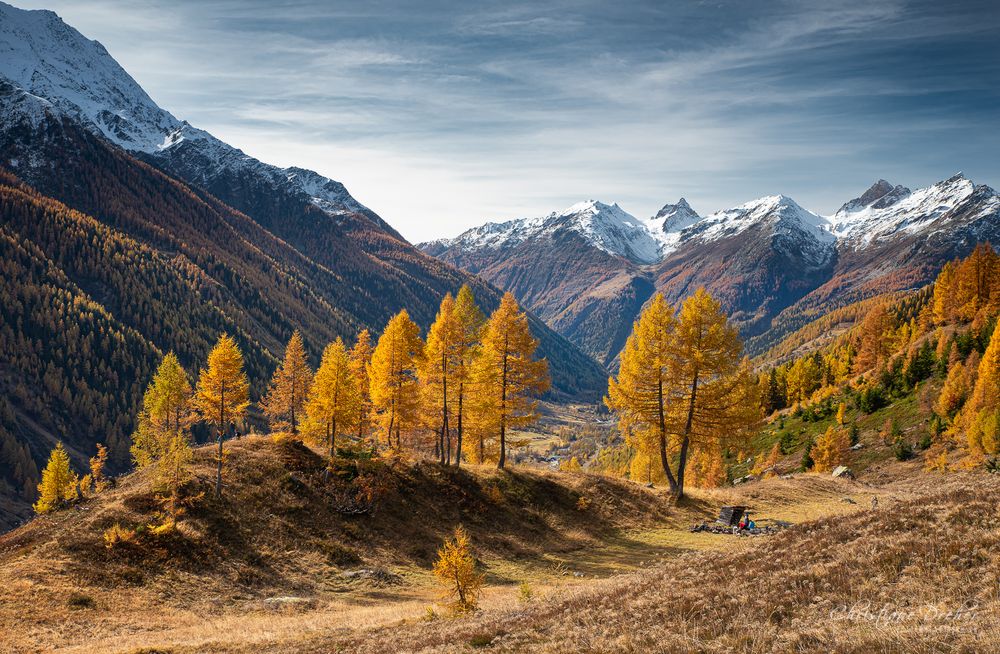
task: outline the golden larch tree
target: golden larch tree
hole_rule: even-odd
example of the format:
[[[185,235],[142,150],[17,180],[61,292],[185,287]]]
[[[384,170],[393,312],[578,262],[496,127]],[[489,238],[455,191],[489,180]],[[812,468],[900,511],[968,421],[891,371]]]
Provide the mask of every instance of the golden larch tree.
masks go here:
[[[249,404],[249,382],[243,367],[243,356],[235,340],[223,332],[208,357],[207,367],[200,371],[194,402],[195,408],[203,419],[216,427],[218,449],[216,461],[216,496],[221,498],[222,486],[223,452],[223,442],[227,430],[235,432],[235,422],[243,418]]]
[[[468,285],[462,285],[456,298],[454,311],[459,333],[456,351],[457,365],[454,371],[454,383],[457,387],[456,400],[456,422],[457,436],[455,456],[455,465],[459,467],[463,454],[463,439],[465,431],[466,399],[472,383],[472,373],[475,362],[481,350],[479,341],[485,321],[485,316],[475,301],[473,294]]]
[[[263,412],[270,418],[271,427],[274,432],[288,431],[294,436],[299,434],[299,426],[304,414],[304,407],[308,398],[313,374],[308,364],[304,343],[297,329],[292,335],[286,347],[284,358],[274,374],[269,391],[262,403]]]
[[[620,356],[619,376],[609,378],[609,388],[605,403],[618,417],[620,430],[640,442],[636,450],[647,455],[658,455],[660,468],[672,489],[676,488],[676,481],[670,468],[668,457],[669,437],[667,426],[668,403],[673,382],[669,365],[669,353],[676,326],[676,317],[661,292],[657,293],[635,323]],[[652,439],[654,448],[645,444]]]
[[[363,329],[358,335],[355,343],[350,352],[350,365],[358,400],[356,404],[356,414],[352,419],[355,426],[359,443],[368,435],[371,421],[370,417],[372,408],[369,370],[373,353],[373,347],[370,334],[368,329]]]
[[[132,437],[131,455],[137,467],[142,468],[156,463],[169,448],[174,435],[183,432],[190,426],[193,419],[193,392],[187,375],[173,352],[169,352],[163,359],[144,395],[142,408],[139,414],[137,427]]]
[[[507,429],[528,425],[537,420],[537,396],[547,391],[550,385],[547,360],[533,358],[539,342],[531,334],[526,313],[521,311],[513,295],[507,292],[483,329],[481,351],[475,363],[475,402],[481,427],[496,436],[498,448],[497,467],[503,469],[506,462]]]
[[[994,329],[990,342],[978,365],[978,373],[975,384],[968,401],[961,410],[959,423],[965,427],[971,453],[975,455],[983,454],[994,455],[1000,452],[1000,329]]]
[[[417,426],[419,414],[419,399],[417,389],[416,369],[423,350],[423,345],[419,335],[419,328],[403,309],[390,320],[379,338],[373,354],[370,369],[370,388],[372,403],[375,410],[387,445],[402,450],[401,433]]]
[[[46,466],[42,472],[41,482],[38,487],[39,498],[34,506],[35,511],[40,514],[53,511],[78,498],[78,478],[71,468],[69,456],[60,441],[52,451]]]
[[[455,310],[455,300],[449,292],[443,299],[436,317],[428,332],[424,352],[418,371],[426,423],[436,435],[436,451],[441,464],[450,464],[452,448],[450,415],[452,410],[448,405],[457,391],[454,376],[460,362],[461,333]]]
[[[811,450],[810,454],[814,464],[813,470],[817,472],[829,472],[845,462],[850,446],[850,439],[848,433],[844,430],[830,426],[816,441]]]
[[[445,588],[446,598],[452,600],[451,605],[456,612],[465,612],[476,610],[479,594],[484,583],[484,576],[477,572],[469,537],[464,528],[460,526],[455,529],[453,537],[445,542],[438,552],[438,559],[433,568],[433,572]]]
[[[609,408],[627,414],[626,423],[637,421],[658,437],[662,467],[675,498],[683,498],[685,470],[691,450],[723,448],[727,443],[744,439],[760,419],[760,402],[756,379],[748,360],[741,359],[742,346],[736,330],[729,322],[719,303],[700,287],[682,306],[676,319],[658,293],[645,313],[653,314],[644,326],[642,316],[622,356],[622,366],[618,379],[609,383]],[[668,451],[677,453],[677,474],[671,470]]]
[[[317,371],[305,409],[308,417],[309,430],[311,434],[321,436],[323,443],[329,447],[329,459],[334,460],[337,431],[349,427],[351,419],[357,419],[359,398],[349,354],[342,340],[338,337],[335,341],[329,344],[324,350],[320,367]]]
[[[932,308],[934,323],[940,325],[952,321],[957,314],[957,299],[958,295],[957,282],[957,269],[960,263],[956,260],[945,263],[935,281],[932,302]]]
[[[895,326],[894,322],[885,305],[881,304],[871,309],[864,318],[859,328],[859,341],[857,354],[854,361],[856,373],[860,374],[875,369],[880,365],[887,361],[893,350],[893,337]]]

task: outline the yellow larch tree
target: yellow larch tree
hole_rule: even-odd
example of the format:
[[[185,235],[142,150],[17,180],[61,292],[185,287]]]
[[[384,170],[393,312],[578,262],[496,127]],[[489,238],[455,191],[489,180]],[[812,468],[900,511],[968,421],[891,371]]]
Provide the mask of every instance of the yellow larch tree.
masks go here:
[[[499,306],[484,326],[480,353],[474,365],[474,392],[477,417],[486,433],[494,435],[498,441],[497,468],[504,469],[506,462],[507,433],[509,429],[527,425],[537,420],[537,396],[548,390],[550,383],[547,360],[533,358],[539,342],[531,334],[526,313],[521,311],[513,295],[507,291],[502,298]]]
[[[436,317],[428,332],[424,353],[418,369],[418,373],[423,399],[422,406],[427,424],[436,435],[435,449],[440,463],[451,464],[452,447],[450,413],[455,409],[449,405],[457,391],[454,375],[460,363],[459,347],[461,342],[460,326],[455,311],[455,300],[449,292],[443,299]]]
[[[676,327],[676,319],[672,310],[661,293],[657,293],[635,323],[620,356],[619,376],[609,378],[609,387],[605,403],[618,417],[620,430],[630,438],[637,441],[637,451],[648,459],[658,454],[660,468],[672,490],[676,488],[676,480],[669,464],[668,452],[670,435],[667,428],[670,393],[673,383],[669,364],[670,348]]]
[[[419,328],[404,309],[390,319],[379,339],[373,353],[370,369],[370,384],[372,404],[377,414],[386,445],[402,450],[402,432],[413,429],[418,424],[419,412],[419,399],[417,389],[416,369],[423,350],[423,345],[419,335]]]
[[[349,354],[342,340],[338,338],[326,347],[323,353],[321,364],[316,373],[305,409],[307,417],[308,430],[314,437],[319,436],[324,444],[328,447],[330,460],[334,460],[337,431],[350,426],[350,421],[358,417],[359,396]]]
[[[42,472],[41,482],[38,487],[39,498],[33,507],[38,514],[52,512],[78,497],[78,478],[71,468],[69,456],[60,441],[52,451],[46,466]]]
[[[172,351],[165,355],[144,395],[142,408],[138,417],[138,425],[132,437],[131,455],[136,465],[141,468],[151,465],[157,462],[169,448],[174,435],[186,431],[193,421],[193,395],[190,382],[177,357]]]
[[[876,368],[883,363],[887,361],[893,350],[893,335],[895,331],[894,322],[885,305],[880,304],[869,311],[861,323],[859,330],[859,338],[858,351],[854,361],[856,373],[860,374]]]
[[[464,528],[460,526],[455,529],[453,537],[445,542],[438,552],[438,559],[432,570],[444,587],[446,598],[451,600],[451,607],[458,613],[472,611],[477,607],[479,594],[484,583],[484,576],[477,571],[469,537]]]
[[[985,352],[978,366],[978,373],[975,384],[968,401],[961,410],[960,419],[955,421],[965,427],[970,450],[973,455],[994,455],[1000,452],[1000,329],[995,329]]]
[[[263,412],[269,417],[272,430],[276,432],[289,432],[295,437],[299,432],[299,425],[304,415],[304,408],[312,381],[312,372],[308,364],[304,343],[297,329],[292,335],[286,347],[284,358],[274,374],[269,391],[262,403]]]
[[[369,434],[372,406],[370,390],[370,381],[369,370],[373,353],[373,347],[370,334],[368,329],[363,329],[358,335],[356,341],[349,354],[351,371],[357,395],[356,414],[352,419],[359,443]]]
[[[700,287],[681,306],[674,333],[668,341],[667,356],[668,378],[671,382],[666,429],[678,441],[678,458],[675,494],[678,499],[683,498],[685,466],[690,449],[719,448],[744,439],[761,418],[759,394],[752,368],[748,359],[742,358],[742,343],[719,303]]]
[[[932,302],[932,309],[934,322],[939,325],[947,323],[954,319],[957,313],[957,269],[960,263],[956,260],[945,263],[935,281]]]
[[[998,308],[990,301],[994,299],[994,289],[1000,282],[1000,258],[989,244],[981,243],[959,264],[956,274],[956,294],[957,314],[960,319],[967,321],[973,321],[981,309],[988,307],[994,309]]]
[[[814,472],[829,472],[845,462],[850,446],[850,439],[848,433],[842,429],[836,429],[832,425],[816,441],[811,450],[810,455],[814,463]]]
[[[458,340],[456,348],[457,365],[454,371],[454,383],[457,388],[456,397],[456,425],[457,435],[455,455],[455,465],[460,466],[463,455],[463,439],[465,432],[466,398],[473,382],[472,371],[481,349],[479,344],[482,330],[485,323],[485,316],[476,303],[472,292],[468,285],[463,285],[458,292],[455,302],[455,318],[458,325]]]
[[[235,422],[243,418],[249,405],[249,382],[243,367],[242,353],[234,339],[223,333],[209,355],[207,366],[200,371],[194,402],[195,407],[202,419],[215,426],[218,446],[216,462],[216,496],[221,498],[222,486],[223,452],[223,442],[227,430],[235,432]]]

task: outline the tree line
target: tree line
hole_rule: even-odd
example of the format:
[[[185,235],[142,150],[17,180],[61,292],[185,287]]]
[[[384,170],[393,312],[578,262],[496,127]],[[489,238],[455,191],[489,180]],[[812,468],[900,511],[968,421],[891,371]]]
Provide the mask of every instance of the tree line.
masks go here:
[[[324,348],[319,368],[312,371],[300,332],[294,332],[259,407],[276,439],[300,439],[324,448],[331,460],[338,455],[338,443],[345,439],[358,446],[385,453],[431,456],[441,464],[458,466],[464,461],[505,467],[510,431],[537,420],[537,397],[549,389],[548,361],[534,357],[539,341],[531,335],[527,317],[510,293],[504,295],[498,308],[486,319],[467,285],[454,296],[446,294],[425,339],[404,308],[391,318],[374,345],[368,329],[361,331],[350,348],[338,337]],[[180,514],[180,487],[187,479],[192,453],[191,427],[197,423],[209,424],[215,436],[215,494],[221,496],[223,485],[224,440],[234,435],[250,409],[250,384],[237,340],[222,333],[193,385],[174,352],[164,356],[145,393],[130,449],[136,467],[152,469],[172,521]],[[46,500],[35,505],[43,513],[79,496],[79,483],[60,444],[54,451],[38,488]]]

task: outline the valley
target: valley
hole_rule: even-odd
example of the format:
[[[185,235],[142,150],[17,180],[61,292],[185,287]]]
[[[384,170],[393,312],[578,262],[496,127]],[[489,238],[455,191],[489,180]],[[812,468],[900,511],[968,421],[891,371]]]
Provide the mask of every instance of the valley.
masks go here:
[[[984,182],[996,177],[995,60],[999,20],[981,7],[904,3],[825,7],[665,2],[560,6],[313,2],[180,3],[168,9],[135,1],[54,3],[70,20],[26,0],[0,1],[0,654],[403,653],[980,652],[995,651],[1000,631],[1000,193]],[[618,204],[579,197],[613,197],[646,209],[640,218]]]

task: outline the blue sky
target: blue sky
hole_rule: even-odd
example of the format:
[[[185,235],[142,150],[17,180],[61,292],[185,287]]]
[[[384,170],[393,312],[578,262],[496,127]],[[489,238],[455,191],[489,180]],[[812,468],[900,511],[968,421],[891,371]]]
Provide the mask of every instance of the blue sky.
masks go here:
[[[267,162],[311,168],[345,183],[351,192],[414,241],[453,235],[488,220],[544,214],[588,198],[617,203],[641,218],[683,195],[703,215],[763,195],[785,193],[816,212],[829,213],[880,177],[915,188],[962,171],[977,182],[1000,186],[1000,3],[993,1],[941,2],[892,0],[592,2],[342,2],[67,0],[12,0],[19,7],[52,9],[87,36],[101,41],[162,107]]]

